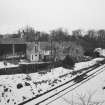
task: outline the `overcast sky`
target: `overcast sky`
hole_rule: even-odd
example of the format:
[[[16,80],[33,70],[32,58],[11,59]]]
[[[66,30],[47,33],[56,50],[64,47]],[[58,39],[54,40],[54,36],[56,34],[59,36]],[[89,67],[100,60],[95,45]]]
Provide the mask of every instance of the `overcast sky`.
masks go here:
[[[14,32],[19,28],[20,28],[27,25],[34,27],[36,30],[47,31],[61,27],[66,29],[69,31],[76,29],[86,29],[84,30],[93,29],[101,29],[101,28],[105,29],[105,0],[0,0],[0,33],[5,33],[10,32],[8,33]]]

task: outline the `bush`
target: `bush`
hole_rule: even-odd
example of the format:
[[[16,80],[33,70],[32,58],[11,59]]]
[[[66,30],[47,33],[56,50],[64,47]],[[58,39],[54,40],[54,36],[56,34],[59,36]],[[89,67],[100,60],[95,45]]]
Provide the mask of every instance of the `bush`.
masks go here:
[[[83,54],[86,56],[95,57],[99,57],[100,56],[99,52],[95,52],[92,50],[88,50]]]
[[[72,60],[72,56],[71,58],[68,54],[63,61],[62,64],[63,67],[66,68],[70,69],[73,68],[75,63],[73,59]]]
[[[94,57],[100,57],[100,53],[98,52],[94,52]]]
[[[17,85],[18,90],[19,89],[23,87],[24,86],[20,83],[18,84]]]
[[[86,56],[90,56],[93,57],[93,50],[88,50],[84,52],[85,57]]]

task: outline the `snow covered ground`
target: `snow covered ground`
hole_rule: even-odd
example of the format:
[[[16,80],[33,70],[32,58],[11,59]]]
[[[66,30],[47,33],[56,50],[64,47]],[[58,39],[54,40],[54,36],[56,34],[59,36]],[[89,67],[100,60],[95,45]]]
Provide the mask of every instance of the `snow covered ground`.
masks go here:
[[[77,88],[76,88],[72,91],[69,92],[63,96],[49,104],[48,105],[101,105],[105,105],[105,70],[93,78],[81,85]],[[91,104],[87,104],[86,103],[88,103],[89,97],[90,99],[89,103]],[[84,102],[82,101],[85,101],[85,104],[82,103]]]
[[[75,71],[78,70],[86,68],[92,66],[100,61],[103,61],[105,59],[103,58],[94,58],[96,59],[92,59],[91,61],[82,62],[78,63],[75,64],[75,68],[74,69]]]
[[[11,68],[18,67],[20,65],[15,65],[8,62],[7,61],[7,65],[4,65],[4,62],[2,60],[0,63],[0,69],[5,68]]]
[[[31,98],[41,94],[42,93],[43,93],[63,83],[71,79],[72,78],[73,78],[72,74],[71,74],[73,70],[65,69],[61,67],[53,69],[52,68],[51,72],[47,72],[46,74],[33,73],[29,74],[24,74],[8,75],[4,75],[6,76],[2,75],[0,77],[0,105],[16,105]],[[77,70],[85,68],[91,66],[95,64],[99,61],[101,61],[105,59],[103,58],[97,58],[95,59],[94,59],[90,61],[78,63],[75,64],[75,66],[74,70]]]

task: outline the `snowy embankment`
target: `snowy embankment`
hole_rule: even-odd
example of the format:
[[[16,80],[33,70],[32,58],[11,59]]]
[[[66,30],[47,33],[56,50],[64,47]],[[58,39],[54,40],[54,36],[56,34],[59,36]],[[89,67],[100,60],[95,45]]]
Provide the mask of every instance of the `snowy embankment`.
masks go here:
[[[7,62],[6,66],[2,60],[0,63],[0,69],[7,68],[14,68],[19,66],[20,65],[15,65],[8,62]]]
[[[96,59],[92,59],[91,61],[82,62],[78,63],[75,64],[75,68],[74,69],[75,71],[78,70],[86,68],[94,65],[99,62],[104,60],[104,58],[94,58]]]
[[[16,105],[29,99],[33,97],[36,97],[41,94],[55,87],[60,85],[74,77],[72,74],[72,72],[73,70],[65,69],[61,67],[53,69],[52,68],[51,72],[47,72],[46,74],[33,73],[29,74],[25,74],[9,75],[4,75],[6,76],[2,75],[0,77],[0,105]],[[94,59],[90,61],[78,63],[75,64],[74,70],[79,70],[85,68],[95,65],[98,62],[104,60],[104,58],[98,58]]]
[[[100,71],[103,71],[97,74],[99,75],[97,75],[93,78],[92,78],[86,82],[83,83],[83,84],[72,90],[73,89],[69,89],[69,92],[67,89],[67,93],[66,91],[63,96],[62,96],[63,92],[60,96],[61,96],[63,97],[61,97],[58,99],[54,101],[50,101],[50,103],[48,104],[49,100],[47,103],[46,101],[47,105],[71,105],[71,104],[76,105],[105,105],[105,68],[102,68],[104,69]],[[46,105],[44,102],[42,105]],[[58,98],[59,96],[59,95],[57,96]],[[55,96],[54,100],[56,98]],[[33,104],[28,104],[31,105]],[[90,75],[89,73],[88,75]],[[70,91],[71,90],[73,91]],[[83,103],[84,101],[84,104]]]

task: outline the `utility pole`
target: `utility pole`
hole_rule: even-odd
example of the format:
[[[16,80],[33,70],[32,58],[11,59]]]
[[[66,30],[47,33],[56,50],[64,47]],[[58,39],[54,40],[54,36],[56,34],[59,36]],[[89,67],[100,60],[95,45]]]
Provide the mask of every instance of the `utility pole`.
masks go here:
[[[15,55],[15,46],[13,42],[12,47],[12,52],[14,58]]]
[[[14,63],[15,51],[15,45],[13,41],[12,46],[12,62]]]

